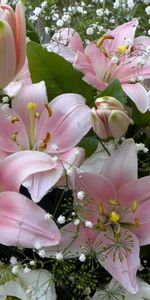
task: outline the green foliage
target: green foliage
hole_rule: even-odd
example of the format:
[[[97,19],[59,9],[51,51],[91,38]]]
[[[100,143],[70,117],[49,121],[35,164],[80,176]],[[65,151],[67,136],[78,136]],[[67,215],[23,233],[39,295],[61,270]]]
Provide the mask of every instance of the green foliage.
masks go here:
[[[30,22],[26,20],[26,27],[27,35],[30,39],[31,40],[37,43],[40,43],[40,40],[38,34],[35,30],[31,23]]]
[[[82,74],[74,69],[72,65],[64,59],[58,55],[54,53],[50,53],[45,49],[41,46],[33,42],[29,42],[27,45],[27,53],[29,64],[29,68],[31,73],[31,77],[34,84],[35,83],[43,80],[45,81],[49,100],[50,101],[55,97],[61,94],[66,93],[75,93],[80,94],[86,98],[88,104],[93,106],[94,101],[95,89],[94,89],[82,80]]]
[[[100,93],[99,97],[108,96],[114,97],[115,98],[120,102],[123,104],[125,104],[126,100],[125,102],[125,95],[122,88],[120,83],[117,79],[113,81]]]
[[[140,112],[137,108],[135,104],[133,104],[132,107],[133,108],[132,113],[132,117],[134,121],[134,123],[141,127],[141,128],[150,127],[150,111],[148,111],[145,113],[144,114]]]
[[[98,139],[94,136],[86,136],[88,137],[84,137],[79,144],[79,146],[85,149],[85,156],[88,157],[90,156],[95,152],[98,145]]]

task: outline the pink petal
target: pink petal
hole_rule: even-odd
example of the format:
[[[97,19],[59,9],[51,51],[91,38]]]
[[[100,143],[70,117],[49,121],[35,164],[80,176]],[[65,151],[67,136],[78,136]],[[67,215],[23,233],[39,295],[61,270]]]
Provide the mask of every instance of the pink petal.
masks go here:
[[[44,218],[46,212],[24,196],[14,192],[2,192],[0,195],[0,242],[8,246],[16,246],[20,247],[33,248],[35,242],[40,243],[44,247],[58,244],[60,240],[60,234],[58,229],[53,220],[46,221]]]
[[[24,11],[25,9],[22,1],[18,1],[17,5],[16,6],[15,14],[16,18],[16,43],[17,61],[17,68],[16,73],[20,71],[23,66],[25,62],[26,54],[26,31],[25,18]]]
[[[9,25],[4,21],[0,20],[0,65],[0,88],[2,89],[8,85],[10,81],[12,81],[13,78],[15,74],[16,62],[16,54],[14,40],[13,34],[11,29]]]
[[[136,84],[122,84],[122,87],[124,91],[131,99],[136,105],[139,110],[143,113],[145,113],[148,108],[149,102],[148,94],[144,87],[139,83],[134,83]]]
[[[112,40],[105,40],[102,45],[106,50],[107,51],[111,52],[116,51],[118,46],[126,44],[125,43],[125,39],[128,38],[133,42],[134,40],[135,32],[138,25],[138,21],[137,19],[133,19],[133,20],[123,24],[114,29],[113,31],[109,32],[109,35],[113,36],[115,38]]]
[[[130,209],[130,212],[125,214],[124,219],[125,220],[132,223],[137,217],[140,221],[140,224],[143,224],[149,222],[150,210],[149,201],[150,203],[150,176],[148,176],[135,180],[131,180],[133,181],[129,182],[120,188],[118,192],[118,199],[120,199],[121,205],[127,207],[127,206],[131,207],[132,204],[136,199],[137,203],[137,209],[135,213],[132,213],[132,209]]]
[[[56,166],[56,162],[53,161],[50,156],[45,153],[36,151],[21,151],[10,155],[2,161],[0,163],[0,176],[1,186],[2,190],[7,190],[18,191],[20,187],[20,185],[24,182],[27,177],[33,174],[40,172],[44,172],[52,170],[55,170]]]
[[[150,223],[145,223],[147,224],[142,224],[137,228],[133,228],[132,231],[138,238],[141,246],[148,245],[150,244]]]
[[[14,39],[16,38],[16,22],[15,15],[14,11],[11,6],[7,5],[0,5],[0,10],[2,11],[3,9],[3,13],[1,17],[1,18],[6,21],[9,25],[13,33]]]
[[[45,132],[49,132],[52,138],[47,151],[50,152],[55,152],[52,149],[53,144],[56,144],[58,147],[58,152],[61,153],[67,151],[73,147],[84,137],[91,127],[91,110],[85,103],[85,99],[81,96],[77,94],[64,94],[59,96],[52,100],[52,101],[49,105],[52,111],[52,115],[50,118],[46,109],[42,114],[37,126],[37,135],[36,139],[42,141],[45,137]]]
[[[30,194],[33,201],[37,203],[37,201],[38,203],[56,183],[60,178],[62,176],[63,170],[62,166],[61,165],[57,165],[56,168],[51,169],[51,170],[38,173],[31,175],[23,182],[23,186],[25,186],[28,190]]]
[[[73,166],[79,167],[83,161],[84,159],[85,153],[84,149],[83,149],[79,147],[76,147],[68,151],[61,154],[60,157],[61,162],[60,160],[60,162],[64,169],[68,170],[69,169]]]
[[[18,113],[18,114],[22,119],[27,129],[28,129],[29,125],[29,112],[27,108],[28,101],[29,102],[33,102],[35,103],[37,107],[35,111],[40,113],[44,110],[45,106],[48,102],[45,84],[44,81],[41,81],[41,82],[24,86],[18,94],[13,98],[12,105],[12,109]]]
[[[86,73],[86,74],[82,79],[86,82],[91,85],[95,88],[100,91],[104,89],[108,86],[108,83],[104,82],[96,77],[95,75],[88,73]]]
[[[143,47],[144,46],[145,47],[150,45],[150,37],[144,36],[138,36],[140,37],[136,37],[134,40],[134,45],[136,45],[137,47],[137,45],[141,47],[142,46]]]
[[[101,174],[114,184],[117,190],[118,189],[126,183],[137,178],[137,153],[135,147],[134,141],[132,139],[128,139],[116,150],[106,162],[102,170]]]
[[[88,57],[84,52],[78,51],[77,52],[74,62],[73,66],[77,69],[85,74],[88,73],[95,75],[95,73],[92,66],[90,61]]]
[[[76,50],[83,51],[83,46],[82,41],[78,33],[72,28],[64,28],[59,30],[52,36],[52,40],[57,41],[57,42],[66,46],[74,52],[78,51]]]
[[[138,286],[136,282],[136,273],[138,269],[140,264],[139,253],[140,248],[139,246],[139,242],[137,238],[134,234],[123,228],[121,228],[121,236],[119,240],[120,245],[118,247],[112,232],[105,232],[100,233],[95,243],[100,243],[101,249],[101,258],[98,259],[102,265],[126,290],[133,294],[137,293],[138,289]]]

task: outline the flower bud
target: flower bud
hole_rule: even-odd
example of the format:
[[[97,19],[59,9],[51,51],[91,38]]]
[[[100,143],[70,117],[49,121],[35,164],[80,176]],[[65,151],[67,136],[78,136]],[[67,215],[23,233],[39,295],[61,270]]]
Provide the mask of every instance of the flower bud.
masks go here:
[[[92,111],[92,115],[93,129],[94,131],[100,138],[105,139],[109,137],[118,138],[125,134],[127,130],[129,125],[133,123],[133,121],[129,118],[124,109],[123,105],[117,100],[113,97],[104,96],[97,99],[95,102],[97,108],[96,110],[93,106]]]

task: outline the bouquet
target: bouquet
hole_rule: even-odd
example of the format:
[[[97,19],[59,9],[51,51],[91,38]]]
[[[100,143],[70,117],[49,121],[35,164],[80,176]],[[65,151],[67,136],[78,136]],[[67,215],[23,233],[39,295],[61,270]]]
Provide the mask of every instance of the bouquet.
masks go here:
[[[34,299],[47,300],[110,300],[150,299],[150,268],[149,263],[150,253],[150,161],[149,150],[150,140],[150,36],[150,32],[145,21],[141,16],[141,10],[148,20],[150,13],[150,1],[109,1],[99,0],[75,2],[44,1],[38,5],[27,0],[25,4],[20,0],[16,2],[1,1],[0,12],[0,171],[0,299],[5,300],[17,299],[24,300]]]

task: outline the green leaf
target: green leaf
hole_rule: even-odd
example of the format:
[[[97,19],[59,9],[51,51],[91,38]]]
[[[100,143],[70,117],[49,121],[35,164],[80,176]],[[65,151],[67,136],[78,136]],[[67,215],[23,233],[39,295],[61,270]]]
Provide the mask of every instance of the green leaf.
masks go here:
[[[115,79],[117,80],[112,81],[107,87],[107,88],[102,91],[99,96],[100,97],[106,96],[110,96],[115,98],[124,105],[126,101],[125,99],[125,95],[120,83],[119,80]]]
[[[97,141],[96,137],[91,136],[87,136],[83,138],[80,142],[78,146],[79,146],[85,149],[85,156],[88,157],[92,155],[96,150],[98,145],[98,139]]]
[[[30,22],[26,20],[26,27],[27,35],[30,39],[31,40],[35,42],[40,44],[40,40],[37,32],[36,32],[31,24],[32,23],[28,23]]]
[[[141,113],[137,108],[135,104],[132,104],[132,108],[133,108],[132,112],[132,116],[134,123],[138,125],[143,128],[148,127],[150,127],[150,111],[148,111],[145,113]]]
[[[83,75],[78,71],[73,68],[72,64],[66,61],[65,59],[54,53],[50,53],[45,49],[44,49],[39,45],[33,42],[29,42],[27,45],[27,53],[29,64],[29,68],[31,73],[31,77],[34,84],[42,80],[44,80],[46,84],[47,91],[49,100],[50,101],[55,97],[61,94],[66,93],[76,93],[80,94],[86,98],[88,104],[92,106],[94,105],[94,95],[96,94],[96,90],[83,81],[82,78]]]

